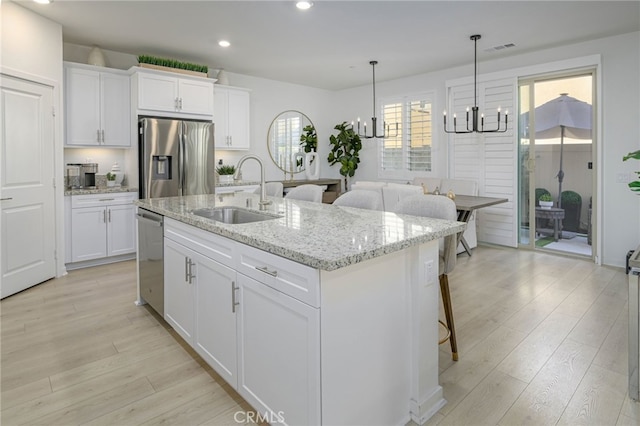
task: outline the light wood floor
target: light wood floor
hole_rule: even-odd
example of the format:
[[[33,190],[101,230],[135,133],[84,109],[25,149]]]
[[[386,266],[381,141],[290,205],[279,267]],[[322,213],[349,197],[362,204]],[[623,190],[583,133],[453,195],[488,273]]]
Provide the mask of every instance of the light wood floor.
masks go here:
[[[450,279],[458,336],[460,360],[452,363],[447,343],[440,347],[440,379],[448,404],[427,423],[447,425],[582,425],[640,425],[640,404],[632,402],[627,395],[627,278],[622,270],[596,266],[587,261],[534,252],[478,246],[471,258],[461,255]],[[145,307],[135,307],[135,262],[125,262],[75,271],[3,300],[0,304],[1,336],[1,425],[59,425],[89,424],[116,425],[159,424],[175,425],[237,425],[233,415],[252,409],[176,336],[165,323]]]

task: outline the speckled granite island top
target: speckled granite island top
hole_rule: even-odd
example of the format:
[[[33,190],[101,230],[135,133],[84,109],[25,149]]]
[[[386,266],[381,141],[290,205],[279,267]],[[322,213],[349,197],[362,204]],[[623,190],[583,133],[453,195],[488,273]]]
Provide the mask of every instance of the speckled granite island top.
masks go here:
[[[237,241],[314,268],[331,271],[359,262],[397,251],[462,231],[467,227],[465,223],[344,207],[271,197],[272,203],[265,212],[279,217],[272,220],[242,224],[226,224],[191,214],[194,209],[230,206],[245,208],[251,203],[250,210],[258,211],[259,196],[247,193],[233,193],[231,194],[204,195],[137,200],[136,205],[193,226]]]

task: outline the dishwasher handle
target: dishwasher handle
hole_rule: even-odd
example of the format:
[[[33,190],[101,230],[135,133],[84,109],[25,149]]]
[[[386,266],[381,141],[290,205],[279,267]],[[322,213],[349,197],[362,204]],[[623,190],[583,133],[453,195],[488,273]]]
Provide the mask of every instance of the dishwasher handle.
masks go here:
[[[159,221],[148,217],[143,214],[138,213],[135,218],[140,221],[143,221],[153,226],[157,227],[161,227],[163,226],[163,222],[161,220]]]

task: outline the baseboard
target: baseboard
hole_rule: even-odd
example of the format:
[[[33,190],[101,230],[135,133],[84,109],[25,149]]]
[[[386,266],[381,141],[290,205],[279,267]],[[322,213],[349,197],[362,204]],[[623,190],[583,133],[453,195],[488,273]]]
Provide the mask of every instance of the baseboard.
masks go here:
[[[424,424],[443,407],[446,405],[446,401],[443,396],[443,389],[441,386],[437,386],[433,393],[425,398],[420,402],[413,400],[410,401],[410,406],[411,420],[420,425]]]
[[[79,262],[65,264],[66,270],[68,271],[90,267],[120,262],[123,261],[132,260],[136,259],[136,252],[128,254],[97,259]]]

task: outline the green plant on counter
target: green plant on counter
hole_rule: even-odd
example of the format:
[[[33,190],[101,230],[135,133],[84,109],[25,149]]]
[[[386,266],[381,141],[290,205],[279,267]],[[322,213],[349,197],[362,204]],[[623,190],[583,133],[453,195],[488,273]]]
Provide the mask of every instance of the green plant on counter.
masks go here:
[[[216,170],[219,175],[232,175],[235,173],[236,169],[234,165],[222,165],[218,167],[217,166]]]
[[[552,198],[550,194],[548,193],[544,193],[539,197],[539,201],[548,202],[552,201]]]
[[[107,182],[108,181],[115,181],[116,179],[116,174],[109,172],[106,175]]]
[[[631,190],[632,191],[638,193],[640,196],[640,180],[629,182],[628,186]],[[640,160],[640,150],[637,151],[633,152],[632,152],[623,157],[623,161],[628,161],[626,160],[633,159]],[[640,170],[638,171],[637,171],[633,173],[636,173],[640,179]]]
[[[208,66],[204,65],[183,62],[172,59],[161,58],[149,55],[138,55],[138,63],[144,63],[154,65],[163,66],[171,68],[182,69],[186,70],[199,72],[206,73],[208,72]]]
[[[334,129],[338,131],[338,135],[330,135],[330,151],[327,159],[330,165],[338,163],[341,165],[340,174],[346,177],[353,177],[360,161],[359,156],[359,152],[362,148],[361,140],[357,133],[354,131],[352,126],[347,124],[347,121],[335,126]]]

